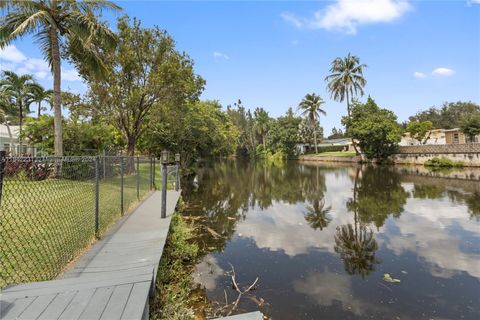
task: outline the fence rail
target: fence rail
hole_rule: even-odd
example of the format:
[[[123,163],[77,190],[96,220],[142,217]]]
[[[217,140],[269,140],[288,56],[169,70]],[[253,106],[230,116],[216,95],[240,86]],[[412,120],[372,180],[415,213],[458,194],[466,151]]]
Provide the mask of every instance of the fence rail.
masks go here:
[[[3,152],[0,156],[0,288],[17,283],[47,280],[54,278],[74,259],[98,237],[102,236],[111,224],[144,197],[160,183],[161,167],[167,168],[168,182],[172,188],[177,180],[172,174],[177,172],[175,167],[160,166],[155,159],[138,157],[101,156],[85,157],[5,157]]]

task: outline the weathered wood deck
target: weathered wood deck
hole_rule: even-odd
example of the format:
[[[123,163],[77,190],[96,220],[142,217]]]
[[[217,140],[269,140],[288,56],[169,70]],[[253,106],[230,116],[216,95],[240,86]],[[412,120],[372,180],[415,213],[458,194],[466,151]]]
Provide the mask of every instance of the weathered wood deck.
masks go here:
[[[119,220],[102,239],[97,242],[62,275],[55,280],[22,284],[10,287],[0,292],[0,320],[21,319],[63,320],[78,319],[92,320],[101,319],[124,320],[149,319],[149,300],[154,294],[156,274],[167,236],[173,212],[180,196],[179,192],[167,191],[167,218],[160,219],[161,192],[156,192],[143,202],[130,214]],[[234,320],[263,320],[261,312],[251,313],[223,318]]]
[[[153,292],[158,265],[162,254],[172,215],[179,197],[179,192],[167,191],[167,218],[160,219],[161,192],[155,192],[135,209],[133,213],[120,220],[103,239],[99,241],[64,274],[56,280],[31,283],[13,286],[2,291],[0,299],[0,319],[89,319],[148,319],[148,301]]]

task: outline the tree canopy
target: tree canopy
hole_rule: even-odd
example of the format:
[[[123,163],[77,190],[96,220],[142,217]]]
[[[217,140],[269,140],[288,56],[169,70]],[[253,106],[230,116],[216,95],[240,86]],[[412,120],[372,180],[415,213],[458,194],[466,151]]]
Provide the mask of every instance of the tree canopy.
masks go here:
[[[370,96],[365,104],[355,101],[352,108],[352,112],[350,117],[343,117],[342,122],[348,129],[348,134],[354,139],[358,140],[362,152],[368,159],[382,161],[387,159],[390,155],[396,151],[398,143],[400,142],[402,134],[402,130],[397,122],[397,117],[392,111],[379,108],[373,99]]]

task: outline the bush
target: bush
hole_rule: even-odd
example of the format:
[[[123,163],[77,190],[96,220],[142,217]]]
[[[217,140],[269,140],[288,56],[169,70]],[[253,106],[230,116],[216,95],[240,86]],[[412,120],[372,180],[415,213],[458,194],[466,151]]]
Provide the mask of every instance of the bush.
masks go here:
[[[457,167],[462,167],[464,166],[463,162],[459,161],[453,161],[447,158],[443,157],[440,158],[436,157],[425,162],[424,165],[430,167],[442,168]]]

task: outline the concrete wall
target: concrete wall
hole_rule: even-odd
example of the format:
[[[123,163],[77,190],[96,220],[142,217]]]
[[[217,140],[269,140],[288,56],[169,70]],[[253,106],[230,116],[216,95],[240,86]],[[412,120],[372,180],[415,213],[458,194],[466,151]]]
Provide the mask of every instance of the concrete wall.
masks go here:
[[[465,166],[476,166],[480,167],[480,143],[469,143],[467,144],[434,145],[400,146],[397,154],[392,156],[393,161],[398,164],[422,164],[426,161],[436,157],[444,157],[454,161],[462,161]]]

